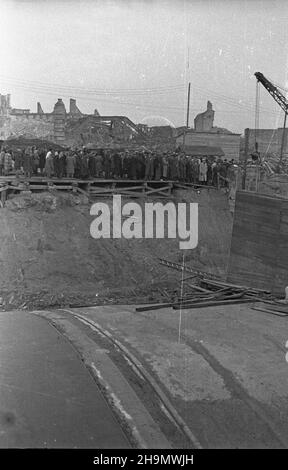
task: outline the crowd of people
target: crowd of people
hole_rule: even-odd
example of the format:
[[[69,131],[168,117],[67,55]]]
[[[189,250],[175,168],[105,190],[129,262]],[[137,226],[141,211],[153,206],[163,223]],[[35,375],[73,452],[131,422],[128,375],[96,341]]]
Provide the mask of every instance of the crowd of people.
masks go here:
[[[109,149],[89,150],[90,149],[53,151],[52,149],[39,149],[35,147],[27,147],[26,149],[13,151],[4,145],[0,152],[0,175],[8,175],[12,172],[18,174],[23,174],[27,177],[36,176],[41,176],[61,178],[65,177],[81,179],[92,178],[117,179],[148,180],[169,180],[220,186],[226,186],[229,168],[234,165],[234,161],[215,157],[201,157],[186,155],[183,151],[165,152],[143,150],[139,151],[130,150],[118,151]]]

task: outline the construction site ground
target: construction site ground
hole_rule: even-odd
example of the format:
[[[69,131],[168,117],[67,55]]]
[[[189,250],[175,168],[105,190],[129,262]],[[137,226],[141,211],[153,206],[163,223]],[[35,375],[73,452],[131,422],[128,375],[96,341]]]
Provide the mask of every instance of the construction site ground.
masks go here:
[[[263,312],[257,312],[247,305],[220,306],[179,311],[166,308],[157,311],[137,312],[134,305],[119,305],[45,311],[38,312],[63,331],[82,356],[88,367],[87,350],[98,378],[105,379],[107,375],[102,359],[104,350],[140,399],[172,447],[185,448],[288,448],[288,406],[287,402],[288,366],[285,357],[285,343],[287,339],[286,318],[274,317]],[[190,439],[175,430],[165,415],[155,408],[156,395],[154,388],[150,389],[143,377],[139,380],[130,361],[123,366],[121,350],[123,346],[154,379],[189,429]],[[103,341],[103,333],[116,341],[116,351]],[[80,338],[83,333],[98,345],[92,348]],[[129,415],[130,402],[125,403],[126,391],[119,402]],[[119,397],[118,385],[114,390],[109,387],[111,395]],[[96,351],[102,351],[101,359],[97,358]],[[113,375],[108,379],[113,382]],[[102,333],[96,333],[99,328]],[[158,446],[156,441],[152,446]]]
[[[184,258],[177,239],[95,240],[90,236],[90,207],[85,197],[69,194],[50,193],[26,193],[9,198],[1,210],[0,241],[0,283],[1,309],[20,312],[24,310],[43,316],[61,331],[65,325],[67,337],[85,361],[84,354],[99,354],[98,360],[106,365],[101,355],[107,354],[114,363],[110,368],[112,381],[114,365],[121,372],[149,413],[164,437],[173,447],[234,448],[288,448],[288,407],[287,403],[288,367],[286,360],[287,318],[253,310],[251,303],[177,310],[170,308],[140,312],[134,307],[152,302],[167,301],[165,294],[169,289],[179,295],[181,286],[181,272],[160,264],[159,257],[181,264]],[[197,249],[185,252],[185,265],[224,277],[227,267],[231,237],[232,221],[227,195],[221,191],[204,189],[200,191],[190,189],[173,192],[174,202],[199,202],[199,243]],[[155,408],[155,391],[145,386],[127,359],[122,361],[118,348],[113,352],[96,331],[97,325],[127,349],[139,362],[170,401],[192,436],[192,444],[169,424],[171,417]],[[86,334],[97,346],[88,341],[79,340]],[[82,327],[75,315],[82,316]],[[111,206],[113,200],[108,198],[104,201]],[[137,199],[142,205],[146,200]],[[117,401],[117,408],[124,403]]]
[[[85,196],[53,191],[41,193],[24,192],[20,195],[10,196],[1,210],[0,239],[0,307],[4,309],[23,308],[27,309],[66,306],[94,305],[112,303],[142,303],[166,299],[164,290],[170,288],[179,293],[179,272],[161,265],[158,258],[163,258],[182,263],[183,252],[179,248],[179,239],[93,239],[90,234],[90,225],[94,218],[90,214],[90,205]],[[185,251],[185,262],[194,268],[212,272],[221,276],[225,273],[228,261],[232,224],[232,219],[226,195],[220,191],[214,190],[178,190],[173,193],[173,202],[199,202],[199,243],[197,249]],[[136,199],[143,206],[145,201],[158,202],[155,198]],[[100,199],[112,208],[112,198]],[[160,200],[168,203],[169,198]],[[123,202],[130,201],[123,197]]]

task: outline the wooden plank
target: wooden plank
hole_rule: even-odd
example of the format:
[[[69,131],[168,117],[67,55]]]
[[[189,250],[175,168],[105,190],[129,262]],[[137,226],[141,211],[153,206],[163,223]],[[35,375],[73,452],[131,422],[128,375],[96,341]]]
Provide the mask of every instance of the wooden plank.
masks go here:
[[[159,192],[164,192],[165,190],[169,190],[170,188],[170,186],[166,186],[160,187],[155,189],[151,188],[147,185],[146,195],[151,194],[153,194]]]
[[[184,266],[178,263],[167,260],[162,258],[158,258],[158,259],[160,263],[161,264],[167,267],[178,270],[178,271],[182,271],[182,270],[186,271],[190,273],[196,274],[203,277],[204,275],[209,276],[209,273],[200,271],[192,268],[186,265],[184,265]]]
[[[227,288],[250,290],[261,293],[269,293],[269,291],[264,289],[251,288],[251,287],[246,286],[242,285],[238,285],[214,279],[209,279],[203,278],[201,282],[212,285],[216,286],[229,287]]]
[[[49,185],[48,184],[47,189],[52,190],[70,190],[74,189],[76,190],[78,189],[74,186],[59,186],[53,185]],[[38,189],[36,188],[34,187],[34,189]],[[31,186],[30,187],[31,189]]]
[[[280,303],[276,303],[275,301],[271,301],[263,300],[263,305],[261,305],[265,308],[269,307],[269,309],[275,311],[283,313],[288,314],[288,304]]]
[[[171,307],[174,304],[172,303],[161,303],[157,304],[151,304],[144,306],[135,308],[136,312],[142,312],[152,310],[157,310],[159,309]]]
[[[140,189],[142,190],[143,189],[143,185],[133,186],[124,187],[118,186],[117,188],[117,184],[115,190],[127,191],[132,190],[134,191]]]
[[[49,187],[48,185],[35,185],[31,184],[25,189],[28,190],[33,190],[37,189],[42,190],[42,189],[47,191]],[[26,190],[22,188],[21,190]]]
[[[119,195],[123,195],[128,197],[132,197],[141,198],[145,197],[145,193],[141,192],[139,192],[133,191],[135,192],[129,191],[123,191],[120,189],[113,194]]]
[[[135,189],[130,187],[128,191],[126,188],[115,188],[111,187],[109,188],[102,188],[104,189],[98,188],[89,188],[89,192],[91,193],[98,194],[96,193],[102,194],[109,193],[113,193],[117,194],[118,191],[124,191],[128,192],[129,190],[132,191]]]
[[[283,317],[287,317],[288,315],[288,313],[278,312],[274,310],[263,308],[265,307],[254,307],[254,305],[251,309],[267,313],[277,316]]]
[[[155,197],[157,197],[162,196],[168,198],[166,197],[170,197],[170,193],[171,194],[169,190],[164,191],[160,190],[159,190],[156,192],[151,193],[150,191],[145,193],[147,194],[145,195],[152,196],[150,195],[155,195]]]
[[[174,302],[174,305],[192,304],[197,303],[216,300],[215,301],[229,300],[240,298],[244,295],[244,292],[242,293],[227,295],[227,292],[222,292],[214,291],[216,292],[211,292],[211,295],[204,294],[204,293],[200,296],[198,292],[194,297],[185,298],[181,298],[176,302]]]
[[[143,188],[142,184],[140,187],[139,185],[135,186],[123,187],[115,185],[114,187],[106,188],[91,186],[90,186],[89,190],[92,194],[92,192],[96,194],[97,192],[102,193],[108,192],[108,193],[112,191],[115,192],[121,191],[125,191],[129,192],[130,191],[134,191],[140,189],[142,190]]]
[[[116,192],[113,190],[112,189],[109,193],[107,192],[96,192],[90,191],[91,196],[95,196],[96,197],[104,195],[108,197],[108,196],[119,195],[123,195],[129,197],[135,197],[140,198],[145,197],[145,194],[141,192],[123,191],[119,190]]]
[[[198,290],[196,291],[202,292],[211,293],[211,290],[206,289],[200,286],[191,284],[190,283],[186,283],[186,285],[193,289]]]
[[[76,188],[79,193],[85,195],[89,200],[90,196],[88,192],[79,187]]]
[[[8,189],[11,190],[25,191],[26,189],[26,191],[29,190],[29,185],[28,187],[18,186],[9,185]]]
[[[197,183],[193,183],[173,181],[173,186],[175,187],[179,186],[181,190],[182,189],[189,189],[192,187],[196,188],[195,189],[199,188],[208,189],[212,189],[216,190],[219,189],[215,186],[198,184]]]
[[[240,191],[236,193],[236,200],[233,225],[227,281],[232,283],[239,284],[265,290],[274,290],[275,275],[277,268],[278,249],[279,232],[281,223],[280,216],[281,199],[278,199],[258,194],[245,192]]]
[[[150,186],[150,182],[146,184],[146,187],[148,191],[152,190],[150,191],[165,189],[169,189],[170,187],[170,185],[167,185],[166,182],[162,182],[162,183],[161,185],[158,181],[158,184],[156,188]]]
[[[210,300],[221,301],[228,300],[239,299],[243,298],[246,293],[247,292],[243,291],[238,293],[233,293],[215,291],[209,293],[211,294],[203,293],[200,296],[197,292],[195,296],[187,298],[181,298],[175,302],[173,303],[176,304],[185,303],[189,303],[202,302]],[[250,298],[251,302],[253,302],[253,298]]]
[[[284,293],[285,288],[288,284],[288,269],[287,265],[288,261],[288,253],[287,255],[288,247],[288,200],[281,200],[280,219],[280,227],[278,235],[277,249],[277,253],[276,260],[277,268],[275,271],[274,285],[276,290],[280,293]]]
[[[254,300],[248,299],[242,298],[244,299],[221,300],[215,301],[199,302],[183,304],[180,303],[171,307],[175,310],[183,309],[198,308],[204,308],[214,306],[221,306],[246,303],[251,303],[261,301],[259,300]]]
[[[113,187],[104,189],[99,188],[93,189],[95,188],[91,187],[90,190],[89,190],[91,194],[102,194],[109,193],[113,192],[113,188],[111,188]]]
[[[189,186],[188,186],[184,184],[178,183],[174,183],[174,187],[176,188],[185,189],[190,189]]]
[[[150,195],[146,195],[146,193],[142,192],[122,191],[120,190],[122,189],[114,190],[112,189],[108,192],[103,192],[99,191],[95,192],[94,191],[90,191],[91,196],[98,197],[102,196],[109,197],[115,195],[122,195],[127,197],[131,197],[140,198],[150,197]],[[155,198],[160,199],[165,199],[169,198],[169,200],[175,199],[174,198],[174,197],[168,194],[164,195],[157,194],[156,196],[155,194]]]

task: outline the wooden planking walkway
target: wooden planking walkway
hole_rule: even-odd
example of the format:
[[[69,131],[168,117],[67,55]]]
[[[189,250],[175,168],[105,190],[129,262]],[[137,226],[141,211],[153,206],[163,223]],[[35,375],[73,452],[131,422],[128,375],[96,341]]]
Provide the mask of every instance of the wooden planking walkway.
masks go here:
[[[215,187],[207,186],[198,184],[159,180],[133,180],[125,179],[121,180],[113,179],[89,179],[49,178],[37,176],[26,178],[22,176],[0,176],[0,187],[4,193],[14,191],[12,192],[27,190],[35,191],[60,190],[72,190],[80,192],[92,198],[112,196],[116,194],[134,198],[148,197],[167,198],[173,198],[172,194],[175,189],[197,189],[201,188],[210,189],[216,189]]]

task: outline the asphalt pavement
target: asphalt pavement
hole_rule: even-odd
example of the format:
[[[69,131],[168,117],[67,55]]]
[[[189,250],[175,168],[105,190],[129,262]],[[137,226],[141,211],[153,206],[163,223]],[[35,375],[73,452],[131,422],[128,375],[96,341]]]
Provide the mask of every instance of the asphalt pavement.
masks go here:
[[[23,312],[1,312],[0,317],[0,448],[129,448],[130,444],[122,429],[101,393],[88,369],[86,368],[77,352],[66,339],[42,317]]]

